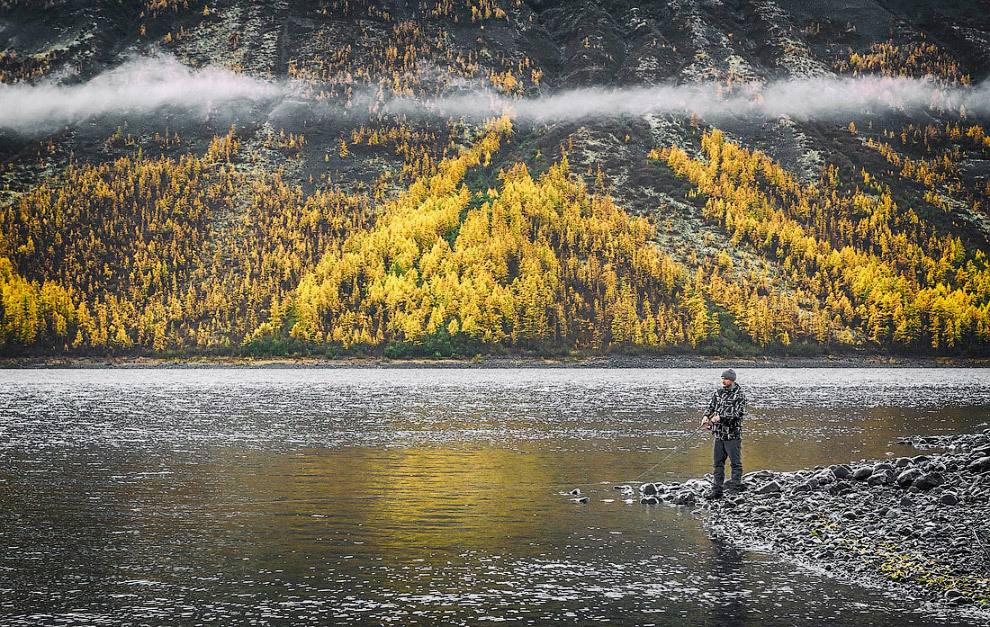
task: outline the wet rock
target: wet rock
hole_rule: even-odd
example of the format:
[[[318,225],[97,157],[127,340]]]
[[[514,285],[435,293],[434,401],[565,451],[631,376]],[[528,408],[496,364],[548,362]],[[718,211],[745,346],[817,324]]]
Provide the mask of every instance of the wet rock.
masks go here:
[[[848,478],[852,475],[852,471],[851,467],[845,464],[840,464],[832,466],[829,468],[833,475],[838,479],[844,479]]]
[[[659,491],[656,484],[652,483],[644,483],[640,488],[640,493],[648,496],[655,495],[659,493]]]
[[[986,446],[981,446],[971,449],[969,453],[969,457],[985,457],[990,456],[990,445]]]
[[[574,495],[579,495],[581,494],[581,490],[579,488],[575,488],[569,492],[569,494]]]
[[[796,485],[791,488],[791,493],[797,493],[810,492],[818,486],[817,481],[810,480],[806,482]]]
[[[939,499],[939,503],[943,505],[956,505],[959,503],[959,499],[956,493],[947,491],[940,495]]]
[[[982,473],[990,470],[990,456],[984,456],[976,459],[968,464],[967,470],[972,473]]]
[[[926,462],[930,460],[929,456],[923,455],[919,455],[911,458],[912,464],[919,465]]]
[[[674,497],[674,504],[683,506],[696,504],[697,500],[697,496],[694,492],[687,490],[683,490],[676,493]]]
[[[912,498],[908,496],[903,496],[899,501],[900,507],[910,507],[914,505],[914,502]]]
[[[763,470],[745,473],[742,478],[744,483],[763,483],[775,477],[773,471]]]
[[[899,457],[894,463],[894,468],[904,468],[908,467],[912,464],[912,460],[907,457]]]
[[[701,479],[695,479],[688,481],[684,482],[680,487],[683,489],[688,489],[700,494],[709,486],[709,482]]]
[[[893,470],[893,465],[888,462],[882,462],[873,466],[874,474],[882,471],[886,471]]]
[[[921,476],[922,472],[920,469],[914,468],[906,470],[897,475],[896,482],[898,486],[905,488],[913,484],[916,479]]]
[[[945,591],[944,598],[947,602],[954,605],[958,605],[972,603],[972,599],[956,589],[950,589]]]
[[[771,510],[771,508],[767,506],[758,506],[752,509],[752,513],[757,515],[769,513]]]
[[[859,467],[854,470],[852,474],[853,479],[860,481],[864,481],[870,478],[873,473],[873,467]]]
[[[916,478],[911,486],[923,491],[928,491],[945,483],[945,480],[941,473],[937,472],[933,472],[923,474]]]
[[[874,468],[873,474],[869,477],[867,481],[869,485],[874,486],[888,485],[894,482],[895,476],[891,469],[882,469],[878,471]]]
[[[836,482],[836,475],[830,470],[826,469],[816,474],[812,478],[818,481],[819,485],[827,485]]]
[[[848,482],[844,481],[840,481],[836,483],[828,486],[827,492],[832,495],[837,495],[846,494],[854,490]]]
[[[760,486],[753,490],[754,494],[764,495],[773,493],[777,493],[781,492],[782,488],[779,482],[774,480]]]
[[[646,505],[655,505],[660,503],[660,500],[656,496],[650,495],[649,496],[645,496],[640,499],[640,503]]]

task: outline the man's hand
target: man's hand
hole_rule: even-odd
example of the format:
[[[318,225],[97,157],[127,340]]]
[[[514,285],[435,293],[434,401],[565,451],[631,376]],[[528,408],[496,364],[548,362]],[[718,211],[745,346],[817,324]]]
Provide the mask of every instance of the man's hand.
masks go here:
[[[706,427],[710,425],[711,421],[709,416],[703,416],[701,424]]]
[[[710,420],[711,423],[719,423],[720,421],[720,416],[716,415],[714,415]]]

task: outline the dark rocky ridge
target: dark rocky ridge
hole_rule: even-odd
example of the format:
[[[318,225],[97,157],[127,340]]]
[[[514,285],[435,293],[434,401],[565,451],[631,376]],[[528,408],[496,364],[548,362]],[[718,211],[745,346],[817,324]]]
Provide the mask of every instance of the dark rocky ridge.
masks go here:
[[[642,503],[697,507],[712,536],[744,548],[768,551],[798,562],[824,570],[850,583],[891,587],[901,593],[951,606],[965,606],[983,616],[990,616],[990,534],[985,523],[990,515],[990,428],[981,434],[919,438],[912,441],[924,447],[945,449],[943,453],[929,452],[887,460],[868,461],[790,472],[755,471],[743,476],[748,489],[742,494],[711,501],[704,500],[708,479],[695,479],[684,483],[644,484],[640,489]]]

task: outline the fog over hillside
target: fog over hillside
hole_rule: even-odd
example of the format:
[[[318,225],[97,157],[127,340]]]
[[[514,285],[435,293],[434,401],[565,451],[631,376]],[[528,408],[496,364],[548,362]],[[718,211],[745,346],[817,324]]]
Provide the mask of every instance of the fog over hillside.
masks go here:
[[[527,122],[570,122],[617,117],[640,118],[648,114],[697,115],[713,121],[734,117],[791,118],[803,121],[837,121],[858,115],[955,113],[962,109],[972,115],[987,115],[990,110],[990,89],[986,84],[945,87],[928,78],[872,76],[800,78],[734,84],[730,90],[719,84],[705,83],[635,87],[591,87],[561,90],[542,96],[510,98],[478,80],[464,93],[421,99],[397,96],[377,100],[374,92],[366,87],[352,96],[349,108],[331,100],[317,104],[309,82],[264,79],[216,67],[189,68],[172,56],[160,55],[137,57],[81,83],[63,84],[56,80],[0,86],[0,129],[24,135],[38,134],[103,115],[123,120],[130,116],[150,115],[163,108],[183,112],[200,119],[220,111],[242,108],[246,113],[275,108],[288,103],[326,117],[352,117],[381,112],[421,117],[464,118],[477,122],[505,113]]]

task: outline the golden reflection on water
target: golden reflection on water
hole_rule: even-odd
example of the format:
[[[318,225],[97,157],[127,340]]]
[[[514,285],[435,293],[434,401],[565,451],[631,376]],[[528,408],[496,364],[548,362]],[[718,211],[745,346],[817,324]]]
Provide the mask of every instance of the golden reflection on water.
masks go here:
[[[413,551],[501,550],[509,540],[513,544],[552,533],[556,517],[543,515],[534,506],[534,500],[551,498],[566,504],[567,499],[555,493],[563,488],[557,478],[562,469],[531,451],[480,446],[466,447],[383,449],[379,448],[309,449],[291,454],[272,455],[261,453],[249,465],[257,464],[255,472],[236,474],[237,484],[227,487],[236,496],[229,505],[234,508],[258,506],[265,516],[294,517],[291,527],[305,536],[320,537],[344,524],[350,538],[380,552]]]

